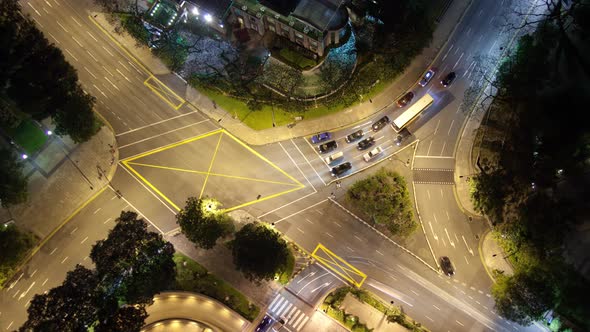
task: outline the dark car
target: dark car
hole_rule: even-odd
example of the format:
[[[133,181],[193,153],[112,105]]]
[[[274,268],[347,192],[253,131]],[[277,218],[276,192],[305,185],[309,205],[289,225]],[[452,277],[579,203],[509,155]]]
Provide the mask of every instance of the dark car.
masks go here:
[[[423,77],[419,83],[419,85],[423,87],[427,85],[434,76],[436,72],[433,68],[431,68],[425,73]]]
[[[449,276],[453,276],[454,274],[454,269],[452,264],[450,260],[447,256],[442,256],[440,261],[441,267],[445,275]]]
[[[325,143],[324,143],[319,146],[319,151],[322,153],[326,153],[331,151],[337,148],[338,146],[336,142],[337,141],[330,141]]]
[[[350,143],[359,139],[363,137],[364,135],[364,134],[363,130],[359,130],[350,134],[345,138],[346,142]]]
[[[414,96],[414,93],[412,92],[408,92],[402,96],[397,102],[397,106],[401,108],[402,107],[406,106],[409,102],[410,103]]]
[[[325,132],[323,133],[319,133],[311,137],[311,141],[313,144],[317,144],[323,141],[327,140],[331,138],[331,134],[329,132]]]
[[[397,146],[401,146],[402,142],[408,137],[411,135],[409,131],[408,130],[404,128],[398,134],[394,140],[394,142]]]
[[[388,117],[386,116],[384,116],[372,125],[372,130],[374,131],[378,131],[380,130],[387,125],[390,121]]]
[[[352,168],[352,166],[350,162],[346,162],[332,168],[331,173],[332,176],[339,176],[346,172]]]
[[[265,328],[272,322],[272,318],[268,315],[265,315],[264,317],[258,325],[255,330],[257,332],[264,331]]]
[[[452,84],[452,83],[456,77],[456,73],[455,72],[451,72],[446,75],[446,77],[442,80],[441,81],[441,85],[443,85],[443,87],[447,87]]]
[[[373,137],[369,137],[359,142],[357,148],[360,150],[364,150],[374,145],[375,141]]]

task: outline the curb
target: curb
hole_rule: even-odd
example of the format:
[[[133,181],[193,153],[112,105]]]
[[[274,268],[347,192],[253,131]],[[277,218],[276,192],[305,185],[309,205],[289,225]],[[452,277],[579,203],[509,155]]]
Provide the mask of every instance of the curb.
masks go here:
[[[493,283],[496,283],[496,281],[489,269],[487,265],[483,256],[482,248],[483,246],[483,242],[486,236],[492,231],[486,229],[486,233],[485,231],[480,238],[478,245],[478,249],[481,262],[485,270],[487,275],[489,276]]]

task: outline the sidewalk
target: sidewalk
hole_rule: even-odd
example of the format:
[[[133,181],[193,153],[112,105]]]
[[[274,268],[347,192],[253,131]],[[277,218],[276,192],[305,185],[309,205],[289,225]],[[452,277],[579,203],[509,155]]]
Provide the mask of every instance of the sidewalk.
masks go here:
[[[108,179],[112,178],[117,164],[118,152],[112,154],[109,144],[114,147],[116,143],[114,135],[107,126],[103,126],[98,133],[85,143],[75,144],[67,137],[51,136],[39,152],[28,158],[24,163],[24,172],[28,179],[28,198],[26,202],[6,209],[1,209],[0,216],[3,220],[13,219],[18,227],[28,230],[40,239],[45,238],[63,222],[78,207],[108,184]],[[43,122],[44,128],[54,130],[49,120]],[[98,166],[104,175],[99,180]],[[110,163],[114,156],[114,163]]]
[[[493,236],[492,232],[488,231],[483,237],[480,243],[480,251],[481,259],[487,272],[491,279],[495,281],[495,279],[493,276],[495,270],[503,272],[506,275],[512,275],[514,271],[510,263],[506,259],[507,255],[497,243]]]
[[[340,306],[341,309],[345,310],[347,314],[358,316],[360,322],[365,324],[369,328],[376,332],[405,332],[409,330],[396,323],[388,323],[386,316],[381,312],[373,307],[358,300],[350,293],[348,293]]]
[[[186,100],[215,121],[222,119],[220,123],[223,127],[242,140],[253,145],[261,145],[312,134],[320,131],[331,130],[343,127],[369,117],[389,106],[411,86],[415,83],[423,73],[436,58],[439,51],[445,44],[450,37],[469,6],[473,0],[454,0],[442,18],[433,34],[431,45],[423,51],[422,55],[414,59],[410,65],[401,76],[370,101],[359,104],[346,110],[319,118],[299,122],[293,128],[279,127],[257,131],[250,128],[231,116],[231,112],[227,112],[219,107],[215,108],[209,99],[190,86],[186,86],[183,96]],[[147,47],[137,47],[135,41],[127,33],[119,34],[114,33],[113,27],[105,19],[102,13],[91,13],[98,23],[142,63],[146,65],[155,75],[165,75],[170,73]]]

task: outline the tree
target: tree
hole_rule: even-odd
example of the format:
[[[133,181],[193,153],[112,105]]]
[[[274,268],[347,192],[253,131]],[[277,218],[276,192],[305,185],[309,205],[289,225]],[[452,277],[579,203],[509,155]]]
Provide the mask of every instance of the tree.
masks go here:
[[[98,332],[117,332],[140,331],[145,324],[145,320],[148,316],[144,305],[124,305],[116,310],[111,316],[100,322],[100,324],[94,330]]]
[[[3,207],[8,207],[8,206],[25,202],[27,198],[27,180],[23,174],[22,165],[17,158],[16,154],[12,151],[4,148],[0,148],[0,202]]]
[[[96,99],[92,96],[85,93],[79,84],[55,115],[53,119],[56,126],[55,132],[60,135],[68,134],[74,142],[79,143],[89,140],[97,131],[98,126],[93,111],[95,100]]]
[[[185,208],[176,215],[177,222],[180,226],[183,233],[188,239],[199,247],[206,249],[210,249],[214,247],[219,238],[229,234],[233,231],[233,224],[230,218],[224,213],[217,211],[219,203],[213,200],[209,199],[204,200],[196,197],[188,197]]]
[[[552,308],[556,299],[555,282],[551,277],[549,272],[537,267],[527,271],[518,271],[514,276],[508,276],[500,275],[496,283],[492,288],[492,293],[494,297],[496,309],[500,315],[508,319],[523,325],[528,325],[532,322],[541,318],[546,311]]]
[[[11,225],[0,227],[0,252],[2,253],[0,256],[0,286],[5,282],[7,278],[11,276],[13,270],[24,257],[24,256],[34,244],[34,239],[32,235],[28,233],[22,232],[13,224]]]
[[[241,230],[237,232],[232,245],[233,260],[238,270],[242,271],[247,278],[251,280],[270,280],[276,275],[285,270],[290,252],[285,241],[281,239],[278,233],[264,226],[251,223],[244,226]]]
[[[137,219],[136,212],[123,211],[116,221],[116,225],[109,233],[107,239],[98,241],[93,247],[90,256],[96,266],[97,274],[101,280],[106,296],[111,296],[122,299],[127,303],[150,304],[154,295],[173,284],[175,275],[173,258],[174,249],[171,243],[164,240],[160,234],[147,231],[147,225],[143,219]]]
[[[73,271],[69,271],[63,284],[50,290],[47,294],[35,295],[32,300],[28,309],[28,319],[20,329],[20,331],[86,331],[93,323],[96,319],[97,310],[94,301],[98,283],[98,279],[94,272],[80,265],[77,265]]]

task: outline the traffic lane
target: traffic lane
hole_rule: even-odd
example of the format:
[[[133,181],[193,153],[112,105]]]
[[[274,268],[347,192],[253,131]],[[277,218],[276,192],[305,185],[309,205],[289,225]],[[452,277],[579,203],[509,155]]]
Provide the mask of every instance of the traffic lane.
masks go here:
[[[291,292],[310,305],[315,307],[332,289],[348,285],[347,283],[326,268],[317,263],[315,263],[305,268],[301,273],[300,273],[286,286],[289,290]]]
[[[24,323],[27,317],[26,309],[30,301],[35,294],[40,294],[52,288],[60,285],[63,281],[67,272],[73,269],[76,264],[82,264],[90,268],[92,264],[88,256],[92,247],[97,241],[106,237],[108,230],[114,226],[113,222],[119,215],[121,211],[128,208],[127,203],[117,198],[111,189],[107,189],[90,202],[50,239],[41,248],[31,259],[17,276],[18,282],[13,283],[0,293],[0,310],[3,314],[2,317],[10,317],[10,322],[2,322],[5,328],[16,328]],[[94,222],[86,222],[90,219]]]

